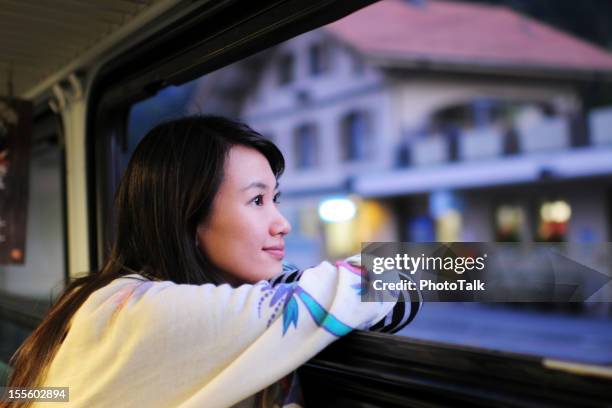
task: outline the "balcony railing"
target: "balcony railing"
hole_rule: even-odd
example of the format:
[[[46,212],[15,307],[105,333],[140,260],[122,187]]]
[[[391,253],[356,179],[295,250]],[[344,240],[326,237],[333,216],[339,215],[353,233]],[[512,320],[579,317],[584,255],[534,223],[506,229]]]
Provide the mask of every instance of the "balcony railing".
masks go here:
[[[593,110],[588,115],[579,118],[562,116],[547,117],[528,125],[517,126],[511,130],[504,130],[494,127],[458,130],[452,135],[440,134],[422,135],[404,141],[398,151],[397,167],[421,167],[447,163],[453,161],[476,161],[501,157],[512,154],[525,155],[568,150],[574,147],[595,146],[612,146],[612,106]]]
[[[542,120],[529,126],[518,128],[519,142],[521,151],[527,153],[550,151],[567,149],[570,145],[570,133],[569,120],[564,117],[555,117]]]
[[[467,131],[460,136],[459,145],[459,158],[463,160],[474,160],[483,159],[501,156],[504,150],[504,136],[501,131],[491,128],[483,129]]]
[[[606,107],[593,110],[589,116],[589,127],[591,138],[592,145],[612,145],[612,107]]]
[[[448,161],[449,157],[448,141],[444,135],[439,134],[433,135],[417,140],[411,146],[410,162],[416,166],[424,166],[441,163]]]

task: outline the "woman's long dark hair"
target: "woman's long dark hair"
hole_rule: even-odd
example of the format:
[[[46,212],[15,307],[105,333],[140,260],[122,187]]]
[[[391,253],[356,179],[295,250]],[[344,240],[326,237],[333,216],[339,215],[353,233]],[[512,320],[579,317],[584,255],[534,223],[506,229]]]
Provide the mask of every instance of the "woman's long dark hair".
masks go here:
[[[136,148],[120,184],[115,198],[116,214],[116,236],[109,256],[100,271],[76,279],[68,285],[43,321],[23,343],[10,360],[14,369],[8,387],[35,387],[43,380],[46,370],[68,332],[71,318],[92,293],[120,277],[137,272],[149,278],[192,284],[223,283],[223,278],[197,248],[195,240],[197,226],[210,216],[213,201],[223,178],[225,161],[232,146],[241,145],[255,149],[265,156],[278,179],[284,170],[284,158],[276,146],[246,125],[216,116],[197,116],[170,121],[157,126],[148,133]]]

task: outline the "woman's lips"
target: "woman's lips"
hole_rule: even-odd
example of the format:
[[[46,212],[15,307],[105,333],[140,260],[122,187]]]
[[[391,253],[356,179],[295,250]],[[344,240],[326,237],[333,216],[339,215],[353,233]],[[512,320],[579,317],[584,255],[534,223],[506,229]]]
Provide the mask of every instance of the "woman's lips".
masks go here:
[[[278,260],[282,260],[285,256],[285,252],[284,247],[268,247],[262,249],[273,257]]]

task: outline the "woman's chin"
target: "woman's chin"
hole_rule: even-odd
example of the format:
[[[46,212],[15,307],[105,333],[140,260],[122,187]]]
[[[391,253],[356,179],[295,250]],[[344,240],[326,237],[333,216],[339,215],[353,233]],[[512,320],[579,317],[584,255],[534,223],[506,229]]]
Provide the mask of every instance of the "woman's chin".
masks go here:
[[[271,262],[266,262],[266,265],[262,265],[259,269],[257,275],[260,278],[257,280],[267,280],[271,279],[275,277],[281,273],[283,268],[282,265],[282,261],[276,261]]]

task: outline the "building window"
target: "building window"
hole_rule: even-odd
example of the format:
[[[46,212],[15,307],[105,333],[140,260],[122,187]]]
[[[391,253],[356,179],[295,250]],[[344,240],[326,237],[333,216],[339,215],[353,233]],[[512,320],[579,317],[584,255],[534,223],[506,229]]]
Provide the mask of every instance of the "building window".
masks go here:
[[[278,79],[279,85],[285,85],[290,83],[293,81],[294,69],[294,56],[291,54],[286,54],[281,56],[278,63]]]
[[[354,112],[347,115],[342,122],[342,140],[343,160],[348,161],[360,161],[370,157],[371,145],[371,141],[369,117],[365,113],[359,112]]]
[[[524,221],[524,215],[523,210],[520,206],[512,205],[502,205],[497,208],[495,214],[495,231],[496,241],[501,242],[521,242],[521,233]]]
[[[309,47],[309,70],[311,75],[315,76],[319,75],[327,70],[329,66],[329,61],[328,48],[321,44],[315,44]]]
[[[463,212],[464,204],[461,196],[459,192],[450,190],[438,190],[431,193],[429,197],[429,211],[430,215],[435,222],[435,233],[436,241],[441,242],[456,242],[461,241],[464,223],[463,220]]]
[[[537,237],[538,241],[547,242],[565,242],[567,239],[567,229],[568,223],[571,217],[571,207],[565,200],[557,200],[555,201],[547,201],[542,203],[539,209],[539,216],[538,235]]]
[[[461,241],[461,233],[463,225],[463,216],[457,209],[449,209],[438,217],[436,221],[436,240],[440,242],[456,242]]]
[[[318,157],[317,152],[318,148],[317,131],[315,124],[305,124],[297,128],[295,134],[295,140],[294,149],[296,161],[296,167],[299,169],[303,169],[315,167],[318,163]]]

